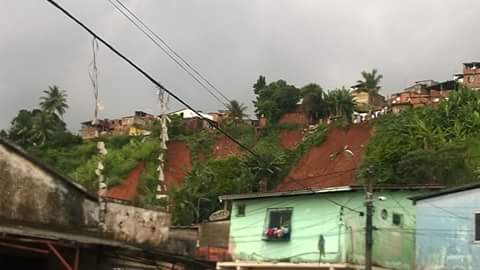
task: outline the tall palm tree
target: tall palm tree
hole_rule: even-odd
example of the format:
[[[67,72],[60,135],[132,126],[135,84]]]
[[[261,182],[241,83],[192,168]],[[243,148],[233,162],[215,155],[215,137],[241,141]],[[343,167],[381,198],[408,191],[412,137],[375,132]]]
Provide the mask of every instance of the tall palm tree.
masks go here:
[[[361,90],[366,91],[368,94],[368,100],[369,116],[370,114],[371,116],[374,105],[373,97],[378,95],[378,93],[381,87],[379,85],[380,82],[383,77],[384,76],[380,74],[376,74],[379,72],[375,69],[374,69],[370,72],[362,71],[361,74],[363,78],[363,80],[358,80],[357,82],[360,89]]]
[[[247,108],[243,103],[239,103],[239,102],[235,100],[231,100],[230,103],[229,103],[226,105],[228,110],[229,116],[229,118],[236,120],[240,120],[247,115],[245,112]]]
[[[366,90],[370,93],[374,93],[377,94],[381,87],[379,85],[380,82],[383,77],[384,76],[380,74],[376,74],[379,72],[375,69],[374,68],[371,72],[363,71],[361,73],[363,80],[358,80],[357,82],[360,89]]]
[[[49,113],[56,113],[62,118],[67,108],[69,107],[67,103],[67,95],[65,90],[60,90],[59,86],[53,85],[55,86],[49,86],[49,89],[42,92],[46,95],[40,98],[41,102],[40,103],[40,107],[45,111]]]

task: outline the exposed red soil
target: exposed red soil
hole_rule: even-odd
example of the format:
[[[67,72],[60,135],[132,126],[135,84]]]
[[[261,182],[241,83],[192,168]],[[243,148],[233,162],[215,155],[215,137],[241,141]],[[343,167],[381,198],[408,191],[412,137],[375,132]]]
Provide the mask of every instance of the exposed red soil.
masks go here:
[[[224,158],[228,157],[232,155],[239,155],[243,152],[242,151],[237,144],[236,144],[225,136],[223,136],[218,139],[217,140],[213,147],[213,152],[212,154],[214,158]]]
[[[137,165],[126,177],[121,185],[115,186],[108,190],[105,196],[106,197],[121,200],[132,201],[137,194],[137,187],[139,183],[141,175],[146,165],[142,162]]]
[[[297,124],[301,126],[308,126],[309,123],[308,118],[306,114],[302,112],[290,112],[292,113],[287,113],[283,115],[280,119],[278,123],[281,124]]]
[[[280,145],[285,149],[293,149],[303,140],[304,134],[303,130],[291,130],[289,131],[285,131],[281,133],[279,137],[280,141]]]
[[[187,173],[191,171],[192,167],[191,158],[191,154],[186,142],[180,141],[170,141],[167,146],[168,147],[166,155],[166,165],[164,169],[165,181],[165,185],[169,191],[173,186],[183,183],[185,176],[186,178]]]
[[[347,128],[331,128],[328,132],[326,141],[318,147],[314,147],[303,156],[285,179],[273,191],[286,191],[299,190],[307,188],[321,188],[341,186],[346,186],[355,184],[355,171],[360,162],[365,147],[370,137],[372,131],[368,124],[363,123],[351,126]],[[354,153],[354,157],[347,157],[343,152],[344,147],[350,150]]]

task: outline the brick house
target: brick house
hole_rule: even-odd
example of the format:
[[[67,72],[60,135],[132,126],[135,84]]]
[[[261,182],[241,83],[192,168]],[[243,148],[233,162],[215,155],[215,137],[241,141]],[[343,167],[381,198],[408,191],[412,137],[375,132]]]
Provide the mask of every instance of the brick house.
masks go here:
[[[463,63],[463,84],[471,88],[476,90],[480,89],[480,62],[470,62],[468,63]]]
[[[157,117],[154,115],[141,111],[135,111],[133,115],[127,116],[121,118],[113,119],[108,119],[98,120],[97,123],[93,123],[93,121],[86,121],[81,123],[81,127],[80,134],[83,139],[91,139],[97,136],[124,135],[135,136],[148,134],[151,126]]]
[[[417,81],[414,85],[409,87],[398,93],[392,94],[388,102],[388,103],[393,113],[398,113],[406,109],[419,107],[432,106],[447,98],[450,92],[456,90],[456,80],[450,80],[439,82],[432,80],[425,80],[423,81]]]

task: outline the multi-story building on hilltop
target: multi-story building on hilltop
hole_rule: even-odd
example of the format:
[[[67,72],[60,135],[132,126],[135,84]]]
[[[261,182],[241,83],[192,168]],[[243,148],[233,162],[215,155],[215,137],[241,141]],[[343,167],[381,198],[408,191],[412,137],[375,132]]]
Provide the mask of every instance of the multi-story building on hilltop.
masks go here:
[[[107,119],[99,120],[95,123],[92,121],[86,121],[81,123],[81,127],[80,134],[83,139],[90,139],[94,138],[98,136],[103,136],[118,135],[120,134],[132,136],[148,134],[152,124],[157,117],[142,111],[136,111],[133,115],[115,119]]]

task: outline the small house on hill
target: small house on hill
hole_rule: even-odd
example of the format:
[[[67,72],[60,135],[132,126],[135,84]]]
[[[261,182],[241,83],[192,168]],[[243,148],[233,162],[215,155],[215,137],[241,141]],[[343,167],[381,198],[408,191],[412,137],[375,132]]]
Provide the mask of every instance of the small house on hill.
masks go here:
[[[199,114],[198,114],[192,110],[187,108],[185,108],[169,113],[169,115],[175,115],[181,117],[185,123],[185,128],[188,130],[196,130],[210,128],[210,123],[217,124],[219,119],[219,118],[214,115],[209,114],[199,111]]]
[[[480,62],[469,62],[463,64],[463,72],[462,76],[464,84],[469,87],[476,90],[480,89]]]
[[[425,80],[423,81],[418,81],[413,85],[409,87],[398,93],[392,94],[389,100],[389,104],[393,113],[398,113],[404,110],[411,108],[423,107],[428,106],[433,106],[437,104],[441,101],[447,98],[450,92],[455,91],[456,87],[456,81],[452,80],[441,82],[430,80]]]
[[[114,119],[105,119],[97,120],[97,122],[91,121],[85,121],[81,123],[81,127],[80,134],[83,139],[92,139],[98,136],[125,135],[133,136],[142,135],[146,135],[150,134],[151,125],[152,125],[156,118],[154,115],[141,111],[135,111],[133,115],[123,117]]]
[[[353,99],[357,106],[356,111],[361,112],[378,111],[384,108],[386,105],[385,97],[383,95],[370,93],[368,90],[361,88],[359,84],[350,87]]]
[[[444,190],[424,195],[417,196],[412,198],[415,203],[417,229],[412,232],[416,237],[416,269],[432,270],[435,269],[477,269],[480,264],[480,182],[468,185]]]

